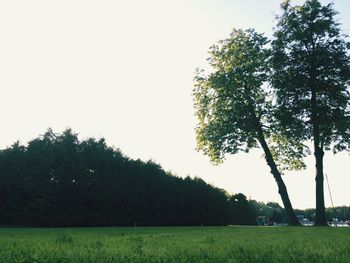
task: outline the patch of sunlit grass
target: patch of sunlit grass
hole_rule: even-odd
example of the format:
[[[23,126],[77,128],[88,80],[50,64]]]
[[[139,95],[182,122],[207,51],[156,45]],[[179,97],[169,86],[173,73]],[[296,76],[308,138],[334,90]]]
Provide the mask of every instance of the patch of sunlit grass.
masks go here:
[[[349,262],[350,254],[350,228],[276,227],[140,227],[135,228],[61,228],[57,229],[41,228],[0,228],[0,262],[36,262],[40,263],[49,262],[143,262],[250,262]]]

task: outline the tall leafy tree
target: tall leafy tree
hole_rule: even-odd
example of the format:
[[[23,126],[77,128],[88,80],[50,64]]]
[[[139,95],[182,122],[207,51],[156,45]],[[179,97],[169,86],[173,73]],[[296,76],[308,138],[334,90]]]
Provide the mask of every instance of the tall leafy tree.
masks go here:
[[[269,52],[266,46],[267,38],[250,29],[245,31],[241,30],[233,30],[230,37],[211,47],[209,61],[213,71],[207,75],[203,70],[198,70],[195,77],[195,86],[193,94],[195,111],[198,119],[198,124],[196,128],[197,144],[198,148],[211,158],[211,162],[218,163],[222,162],[226,154],[235,154],[240,151],[247,152],[251,149],[259,146],[263,149],[266,161],[277,184],[279,193],[283,202],[289,222],[293,225],[297,225],[298,221],[289,198],[286,186],[274,158],[274,151],[269,145],[278,138],[282,139],[271,125],[273,117],[269,90],[263,86],[268,81],[268,64]],[[293,147],[285,147],[285,158],[290,160],[297,168],[302,165],[293,157],[300,155],[288,153],[293,152]]]
[[[305,142],[313,141],[313,147],[316,164],[316,212],[315,225],[326,225],[323,182],[324,180],[323,167],[324,150],[331,150],[335,152],[349,150],[350,136],[349,86],[350,82],[350,61],[349,52],[350,44],[346,41],[346,37],[341,33],[340,25],[335,18],[337,13],[333,8],[332,4],[323,5],[317,0],[308,0],[301,6],[292,6],[289,0],[282,4],[282,15],[278,17],[278,23],[274,35],[272,60],[273,74],[272,82],[277,94],[278,117],[286,135]]]

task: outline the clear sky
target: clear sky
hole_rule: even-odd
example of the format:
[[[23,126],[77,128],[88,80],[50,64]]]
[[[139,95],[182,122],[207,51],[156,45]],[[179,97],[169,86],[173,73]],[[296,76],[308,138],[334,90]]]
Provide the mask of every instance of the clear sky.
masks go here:
[[[274,20],[274,15],[279,13],[279,4],[283,1],[271,0],[150,0],[117,1],[65,0],[56,1],[18,0],[20,1],[0,1],[0,114],[1,118],[0,149],[8,146],[18,139],[24,143],[36,137],[50,127],[59,133],[69,126],[82,137],[105,137],[110,145],[118,147],[128,156],[145,160],[152,159],[179,176],[197,176],[232,193],[241,192],[259,201],[280,201],[276,185],[259,149],[248,154],[240,154],[230,157],[220,166],[211,165],[208,158],[195,151],[195,139],[194,128],[196,124],[192,102],[193,76],[196,67],[206,67],[207,49],[219,40],[228,37],[232,28],[253,28],[271,37]],[[325,159],[325,171],[328,175],[335,205],[350,205],[349,187],[350,183],[350,155],[346,153],[335,156],[327,152]],[[298,208],[314,207],[314,169],[313,158],[309,158],[307,171],[288,174],[284,177],[294,206]],[[345,33],[350,34],[350,0],[335,0],[335,7],[340,13],[339,18]],[[327,188],[325,188],[326,205],[331,206]],[[299,4],[304,1],[291,1]]]

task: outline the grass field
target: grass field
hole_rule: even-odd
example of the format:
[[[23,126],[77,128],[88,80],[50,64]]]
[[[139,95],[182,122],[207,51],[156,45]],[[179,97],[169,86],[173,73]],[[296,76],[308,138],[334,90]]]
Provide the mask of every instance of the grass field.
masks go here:
[[[152,227],[146,228],[139,227],[135,228],[63,228],[59,229],[41,228],[0,228],[0,262],[84,262],[187,262],[309,262],[350,262],[350,228],[279,227]]]

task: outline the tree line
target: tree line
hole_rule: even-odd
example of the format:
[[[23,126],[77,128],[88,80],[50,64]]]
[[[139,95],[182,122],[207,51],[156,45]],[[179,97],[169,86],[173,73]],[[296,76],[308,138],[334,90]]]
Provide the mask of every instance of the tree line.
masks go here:
[[[327,220],[324,199],[324,157],[325,151],[337,152],[350,150],[350,42],[342,32],[336,17],[337,13],[332,4],[322,5],[319,0],[306,0],[303,5],[293,6],[290,0],[285,0],[281,5],[281,15],[277,16],[277,23],[271,40],[253,29],[234,29],[228,38],[220,41],[210,48],[208,61],[211,69],[209,73],[199,69],[196,73],[193,94],[195,111],[198,119],[196,130],[198,150],[209,156],[212,162],[219,164],[229,155],[249,151],[254,148],[261,148],[275,181],[290,225],[299,225],[298,220],[282,176],[284,170],[300,170],[305,168],[304,157],[313,153],[315,160],[315,174],[316,196],[315,225],[326,226]]]
[[[333,222],[336,220],[346,222],[344,221],[350,222],[350,207],[348,206],[336,206],[338,207],[330,208],[326,208],[325,210],[326,218],[327,222]],[[306,209],[302,210],[298,209],[295,210],[298,215],[302,215],[307,219],[311,221],[314,221],[316,216],[316,209],[312,208],[313,209]]]
[[[7,148],[0,150],[0,226],[48,226],[53,227],[74,226],[145,226],[188,225],[256,225],[258,215],[265,215],[273,221],[279,223],[286,222],[284,209],[276,203],[264,203],[253,200],[248,200],[244,194],[229,195],[225,190],[214,187],[199,178],[179,177],[163,170],[160,165],[152,161],[133,160],[122,154],[120,150],[108,146],[103,138],[98,140],[91,138],[79,140],[78,135],[69,128],[60,134],[48,129],[45,133],[23,145],[18,142]]]
[[[181,178],[164,171],[159,165],[151,161],[146,162],[131,159],[122,154],[120,150],[107,146],[105,140],[90,138],[80,141],[75,133],[69,129],[60,134],[54,133],[50,128],[46,133],[32,140],[26,146],[16,142],[12,146],[0,151],[0,225],[53,226],[128,226],[141,225],[145,226],[162,225],[226,225],[230,223],[230,211],[228,194],[223,190],[212,186],[198,178]]]
[[[98,140],[91,138],[82,140],[69,128],[59,135],[50,129],[42,135],[23,145],[18,142],[0,152],[0,226],[135,226],[200,225],[257,225],[260,216],[266,218],[265,223],[286,223],[288,219],[284,209],[277,203],[272,202],[264,203],[249,199],[242,193],[231,195],[224,190],[212,186],[199,178],[177,177],[163,170],[161,166],[152,161],[145,162],[131,159],[122,154],[120,150],[108,146],[103,138]],[[344,221],[349,219],[350,207],[337,207],[334,209],[326,208],[327,220],[331,221],[334,217]],[[302,215],[310,220],[315,220],[315,209],[296,210],[297,215]]]

